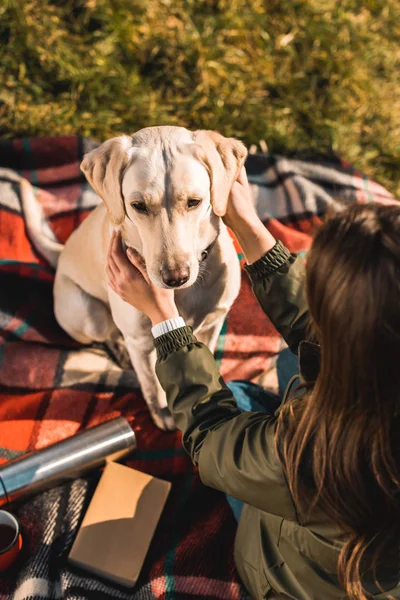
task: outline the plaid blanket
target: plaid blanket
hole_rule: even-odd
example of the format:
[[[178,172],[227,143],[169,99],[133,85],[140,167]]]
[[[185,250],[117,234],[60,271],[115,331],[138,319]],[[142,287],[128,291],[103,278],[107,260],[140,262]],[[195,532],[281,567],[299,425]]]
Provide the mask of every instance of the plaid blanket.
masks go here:
[[[189,597],[239,599],[246,596],[235,571],[232,552],[236,525],[223,494],[202,485],[196,472],[181,446],[180,433],[161,433],[152,423],[132,371],[122,369],[104,346],[83,347],[71,340],[56,324],[52,306],[53,269],[34,248],[27,236],[19,194],[19,180],[22,175],[32,182],[50,228],[62,244],[100,200],[80,175],[79,163],[84,153],[95,146],[95,142],[72,136],[56,138],[27,139],[0,142],[0,426],[0,464],[26,452],[43,447],[110,418],[123,414],[137,432],[138,450],[127,464],[172,482],[172,490],[136,587],[132,591],[108,583],[68,565],[67,555],[99,477],[97,472],[14,505],[13,509],[21,523],[24,537],[24,549],[16,567],[0,577],[0,600],[41,600],[57,598],[99,600],[103,598],[133,599],[168,598],[175,599]],[[310,243],[310,235],[329,205],[336,203],[379,201],[386,202],[393,199],[384,189],[336,158],[313,160],[257,154],[249,156],[247,167],[259,212],[272,232],[293,251],[306,251]],[[259,381],[276,392],[278,386],[276,365],[282,341],[254,299],[247,277],[243,277],[241,292],[230,313],[221,332],[216,356],[226,380],[243,378]]]

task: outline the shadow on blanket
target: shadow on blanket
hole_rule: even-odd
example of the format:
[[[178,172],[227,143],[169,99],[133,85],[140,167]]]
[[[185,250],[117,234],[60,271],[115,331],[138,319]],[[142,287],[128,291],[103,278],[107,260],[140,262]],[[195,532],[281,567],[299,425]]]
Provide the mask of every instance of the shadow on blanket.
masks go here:
[[[235,571],[232,551],[236,524],[223,494],[202,486],[196,471],[182,449],[179,433],[164,433],[155,429],[136,385],[136,379],[129,370],[122,370],[103,346],[83,347],[72,341],[55,323],[52,306],[53,270],[34,249],[26,235],[19,193],[19,179],[22,175],[33,183],[51,229],[62,243],[100,201],[80,175],[79,163],[84,153],[94,146],[94,142],[72,136],[57,138],[26,139],[0,143],[0,197],[0,461],[5,462],[27,451],[42,447],[102,421],[123,414],[137,431],[138,449],[129,465],[173,482],[172,491],[136,588],[130,591],[106,583],[68,566],[65,560],[98,478],[98,473],[62,486],[13,507],[23,527],[25,544],[21,559],[14,569],[0,578],[0,599],[85,598],[99,600],[103,598],[183,598],[192,595],[201,598],[246,598]],[[391,198],[385,190],[337,159],[313,161],[289,159],[268,155],[251,155],[247,165],[259,212],[273,233],[293,251],[306,251],[310,243],[310,235],[329,205],[336,202],[386,201]],[[216,358],[226,379],[249,379],[261,382],[278,393],[277,356],[284,347],[280,338],[258,306],[245,276],[240,294],[221,332]]]

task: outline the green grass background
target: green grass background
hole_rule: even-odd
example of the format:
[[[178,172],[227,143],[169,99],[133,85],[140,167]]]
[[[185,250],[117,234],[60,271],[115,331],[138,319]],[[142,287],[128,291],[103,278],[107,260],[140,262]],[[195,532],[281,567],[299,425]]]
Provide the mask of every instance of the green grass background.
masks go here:
[[[265,140],[270,151],[282,153],[304,148],[326,151],[333,149],[395,193],[400,193],[400,0],[3,0],[0,4],[0,136],[5,137],[69,134],[78,133],[103,139],[123,132],[130,133],[144,126],[159,124],[175,124],[195,128],[210,128],[241,138],[247,145]]]

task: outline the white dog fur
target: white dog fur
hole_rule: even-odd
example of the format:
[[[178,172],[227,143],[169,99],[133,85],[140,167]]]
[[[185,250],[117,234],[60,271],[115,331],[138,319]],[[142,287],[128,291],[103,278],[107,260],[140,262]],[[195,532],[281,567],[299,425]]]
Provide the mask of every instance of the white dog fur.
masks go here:
[[[164,126],[143,129],[131,136],[121,136],[107,141],[84,157],[81,167],[89,182],[104,202],[96,208],[69,238],[59,258],[54,287],[54,307],[57,320],[63,329],[77,341],[86,344],[105,341],[113,335],[117,327],[122,333],[145,399],[156,424],[162,429],[173,429],[174,425],[166,405],[165,395],[156,377],[154,367],[156,358],[149,319],[119,297],[108,285],[105,268],[111,233],[114,227],[120,227],[125,245],[136,249],[144,259],[151,281],[162,288],[174,286],[176,303],[180,313],[194,330],[197,337],[214,351],[224,319],[240,289],[240,266],[231,238],[220,217],[224,215],[230,191],[245,161],[247,151],[241,142],[210,131],[191,132],[185,128]],[[211,246],[209,254],[205,261],[203,253]]]

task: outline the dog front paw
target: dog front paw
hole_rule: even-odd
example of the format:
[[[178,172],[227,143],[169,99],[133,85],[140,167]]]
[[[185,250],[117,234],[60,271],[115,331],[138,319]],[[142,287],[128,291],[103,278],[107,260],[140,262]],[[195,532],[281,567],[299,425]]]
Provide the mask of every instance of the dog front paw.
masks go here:
[[[167,431],[173,431],[177,429],[176,425],[170,412],[168,408],[166,407],[161,408],[161,407],[150,408],[150,413],[154,422],[156,426],[162,430]]]

